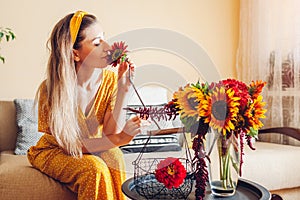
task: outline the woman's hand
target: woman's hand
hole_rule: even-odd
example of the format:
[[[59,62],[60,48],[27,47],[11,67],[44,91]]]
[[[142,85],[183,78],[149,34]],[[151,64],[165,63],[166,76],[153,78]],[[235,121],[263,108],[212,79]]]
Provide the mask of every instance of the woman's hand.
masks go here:
[[[141,133],[141,120],[138,116],[134,116],[136,117],[131,118],[128,120],[127,120],[125,125],[122,131],[125,134],[133,137],[138,134]]]
[[[131,81],[133,81],[135,68],[135,64],[128,59],[126,61],[119,63],[118,72],[118,88],[123,90],[127,92],[128,91],[131,84],[130,80]]]
[[[141,133],[141,128],[140,130],[141,124],[141,119],[137,116],[136,116],[128,120],[127,120],[127,121],[122,131],[118,134],[104,134],[102,138],[90,138],[84,139],[82,140],[83,148],[83,153],[92,153],[104,151],[117,146],[122,146],[127,144],[133,139],[135,135]]]
[[[121,133],[122,137],[121,135],[122,141],[119,142],[124,145],[128,144],[137,134],[141,133],[141,119],[137,116],[134,117],[128,120],[127,121]]]

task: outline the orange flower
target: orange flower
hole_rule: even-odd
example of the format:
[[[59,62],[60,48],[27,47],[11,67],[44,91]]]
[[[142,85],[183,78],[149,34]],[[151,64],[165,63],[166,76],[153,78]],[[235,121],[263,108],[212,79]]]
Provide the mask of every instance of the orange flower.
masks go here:
[[[266,84],[266,82],[264,82],[260,80],[260,81],[253,82],[255,81],[253,81],[250,83],[249,92],[252,97],[253,98],[257,98],[260,94],[262,92],[263,88]]]
[[[164,184],[168,189],[177,188],[182,184],[186,176],[186,170],[178,158],[169,157],[161,161],[157,164],[157,168],[155,171],[155,176],[157,180],[158,181]]]
[[[198,114],[197,107],[199,103],[199,99],[203,96],[202,91],[197,88],[194,87],[189,85],[187,85],[183,88],[180,88],[179,91],[175,92],[173,96],[176,101],[176,105],[179,111],[177,112],[182,116],[180,117],[185,117],[189,116],[190,117],[194,116],[198,116]]]
[[[245,115],[249,124],[248,126],[251,127],[253,127],[253,129],[257,130],[263,126],[263,124],[260,120],[261,118],[265,118],[265,115],[264,115],[267,110],[262,108],[265,106],[266,102],[262,102],[263,97],[260,95],[255,99],[254,99],[252,104],[250,104],[248,109],[246,110]]]

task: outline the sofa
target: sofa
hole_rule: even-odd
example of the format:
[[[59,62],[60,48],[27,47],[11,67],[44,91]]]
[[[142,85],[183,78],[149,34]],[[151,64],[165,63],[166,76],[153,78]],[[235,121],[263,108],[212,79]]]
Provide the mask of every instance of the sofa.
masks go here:
[[[17,142],[19,138],[20,127],[18,123],[16,106],[14,101],[0,101],[0,200],[14,200],[18,199],[27,200],[49,200],[60,199],[67,200],[76,199],[76,194],[67,189],[65,185],[51,178],[32,167],[28,161],[26,155],[22,155],[16,154]],[[255,152],[245,147],[245,156],[243,168],[243,178],[260,184],[267,188],[272,193],[279,194],[284,200],[293,200],[300,199],[300,160],[298,159],[300,154],[300,147],[294,146],[276,144],[257,141],[254,145],[256,148]],[[133,176],[133,167],[132,163],[140,153],[125,153],[126,169],[128,178]],[[184,148],[180,151],[175,151],[153,152],[145,153],[145,157],[152,157],[183,156]]]

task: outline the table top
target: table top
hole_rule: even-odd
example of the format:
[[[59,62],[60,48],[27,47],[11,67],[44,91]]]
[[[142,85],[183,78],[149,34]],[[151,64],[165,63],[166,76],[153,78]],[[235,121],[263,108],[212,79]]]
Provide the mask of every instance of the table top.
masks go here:
[[[217,197],[213,195],[208,190],[204,199],[207,200],[241,200],[239,199],[248,200],[269,200],[271,199],[271,195],[269,191],[267,189],[260,185],[251,181],[244,179],[239,179],[237,189],[234,195],[233,196],[224,198],[225,197]],[[145,199],[138,194],[135,189],[134,182],[133,178],[129,179],[123,183],[122,188],[123,193],[129,198],[135,200],[140,200]],[[189,200],[195,199],[193,191],[192,192],[189,196],[188,199]]]

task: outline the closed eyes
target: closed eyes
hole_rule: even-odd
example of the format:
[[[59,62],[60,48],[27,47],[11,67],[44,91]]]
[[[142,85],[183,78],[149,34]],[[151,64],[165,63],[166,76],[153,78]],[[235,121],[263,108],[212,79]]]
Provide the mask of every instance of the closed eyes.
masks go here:
[[[101,44],[104,40],[104,33],[101,34],[101,35],[93,39],[93,44],[96,46],[102,45]]]

